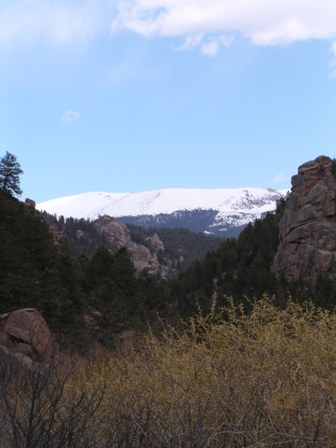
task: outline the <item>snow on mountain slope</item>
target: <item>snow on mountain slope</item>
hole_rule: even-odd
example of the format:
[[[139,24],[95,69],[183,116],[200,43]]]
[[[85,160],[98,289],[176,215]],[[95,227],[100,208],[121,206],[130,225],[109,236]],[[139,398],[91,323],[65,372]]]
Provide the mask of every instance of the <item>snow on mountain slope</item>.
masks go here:
[[[99,215],[106,214],[100,212],[108,205],[121,198],[129,194],[127,193],[113,193],[96,192],[92,193],[86,193],[62,197],[51,200],[36,205],[38,210],[45,211],[51,214],[55,214],[59,216],[78,218],[93,219],[98,217]]]
[[[254,188],[237,188],[203,189],[170,188],[168,189],[160,189],[134,193],[110,193],[98,192],[81,194],[59,198],[38,204],[37,208],[59,216],[79,218],[89,218],[94,219],[101,215],[108,215],[116,217],[170,214],[180,211],[205,210],[217,210],[217,221],[242,214],[248,216],[248,221],[243,219],[235,225],[245,224],[252,218],[260,217],[265,212],[274,210],[276,201],[283,195],[274,189]]]

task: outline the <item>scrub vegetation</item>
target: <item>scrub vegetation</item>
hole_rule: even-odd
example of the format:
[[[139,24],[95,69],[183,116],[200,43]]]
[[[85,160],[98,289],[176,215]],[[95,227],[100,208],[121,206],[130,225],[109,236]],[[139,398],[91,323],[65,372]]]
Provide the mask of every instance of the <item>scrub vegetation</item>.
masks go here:
[[[335,418],[336,402],[336,316],[309,303],[300,305],[289,302],[285,310],[281,310],[267,297],[252,305],[247,315],[241,307],[231,304],[219,310],[214,302],[209,315],[199,315],[183,323],[183,331],[168,327],[159,338],[150,331],[121,345],[118,350],[79,358],[74,364],[69,357],[59,368],[55,359],[55,366],[25,374],[14,374],[2,363],[1,386],[0,436],[3,448],[20,447],[233,447],[249,446],[316,447],[334,446],[336,434]]]

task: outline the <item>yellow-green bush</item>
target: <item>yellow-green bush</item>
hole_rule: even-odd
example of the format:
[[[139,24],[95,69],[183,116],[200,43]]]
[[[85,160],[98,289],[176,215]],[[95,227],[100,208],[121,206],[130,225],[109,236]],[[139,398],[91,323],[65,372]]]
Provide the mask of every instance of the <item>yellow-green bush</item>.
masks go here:
[[[311,305],[301,306],[290,302],[285,310],[279,310],[266,298],[251,305],[252,309],[249,315],[233,305],[221,310],[213,309],[208,316],[198,316],[185,325],[185,330],[178,333],[169,328],[159,340],[151,332],[137,340],[134,345],[108,355],[105,359],[83,359],[64,381],[61,397],[55,409],[55,428],[64,420],[70,429],[71,423],[66,420],[72,412],[83,420],[74,420],[80,430],[62,446],[123,447],[238,447],[244,446],[263,447],[330,447],[336,445],[336,316]],[[56,438],[50,445],[16,445],[56,447]],[[14,431],[11,423],[7,431]],[[21,406],[29,406],[29,400]],[[14,388],[9,395],[16,393]]]

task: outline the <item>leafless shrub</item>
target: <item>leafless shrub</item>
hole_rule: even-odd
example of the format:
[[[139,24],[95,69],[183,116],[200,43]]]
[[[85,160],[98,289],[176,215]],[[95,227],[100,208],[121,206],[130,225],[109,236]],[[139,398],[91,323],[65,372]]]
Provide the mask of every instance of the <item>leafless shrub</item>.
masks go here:
[[[335,447],[336,433],[336,316],[309,305],[301,306],[290,303],[286,310],[278,310],[268,298],[252,305],[252,311],[247,317],[239,307],[231,305],[220,311],[213,308],[208,316],[200,315],[190,321],[183,333],[168,329],[160,339],[149,333],[125,350],[83,359],[60,370],[51,365],[44,369],[37,369],[26,375],[18,375],[8,366],[1,364],[1,379],[2,397],[0,413],[0,426],[1,448],[42,447],[152,448],[161,447],[209,448],[250,446],[255,447]]]
[[[34,364],[30,370],[24,369],[18,363],[14,364],[9,360],[3,364],[3,369],[7,369],[2,378],[1,387],[2,396],[1,407],[2,447],[19,448],[25,447],[30,448],[41,447],[52,448],[89,446],[96,433],[94,416],[96,416],[104,394],[104,384],[94,389],[80,389],[72,382],[76,367],[74,363],[66,372],[57,365],[55,359],[48,364]]]

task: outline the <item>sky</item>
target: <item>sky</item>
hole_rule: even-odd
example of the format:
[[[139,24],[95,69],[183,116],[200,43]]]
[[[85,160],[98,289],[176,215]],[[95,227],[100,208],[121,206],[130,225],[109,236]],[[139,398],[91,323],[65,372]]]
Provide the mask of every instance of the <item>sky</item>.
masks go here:
[[[287,188],[299,165],[320,155],[336,157],[336,0],[0,0],[0,157],[7,151],[16,155],[24,173],[21,179],[22,198],[28,197],[40,202],[62,196],[92,191],[131,192],[170,187],[209,188],[238,187],[256,187]]]

